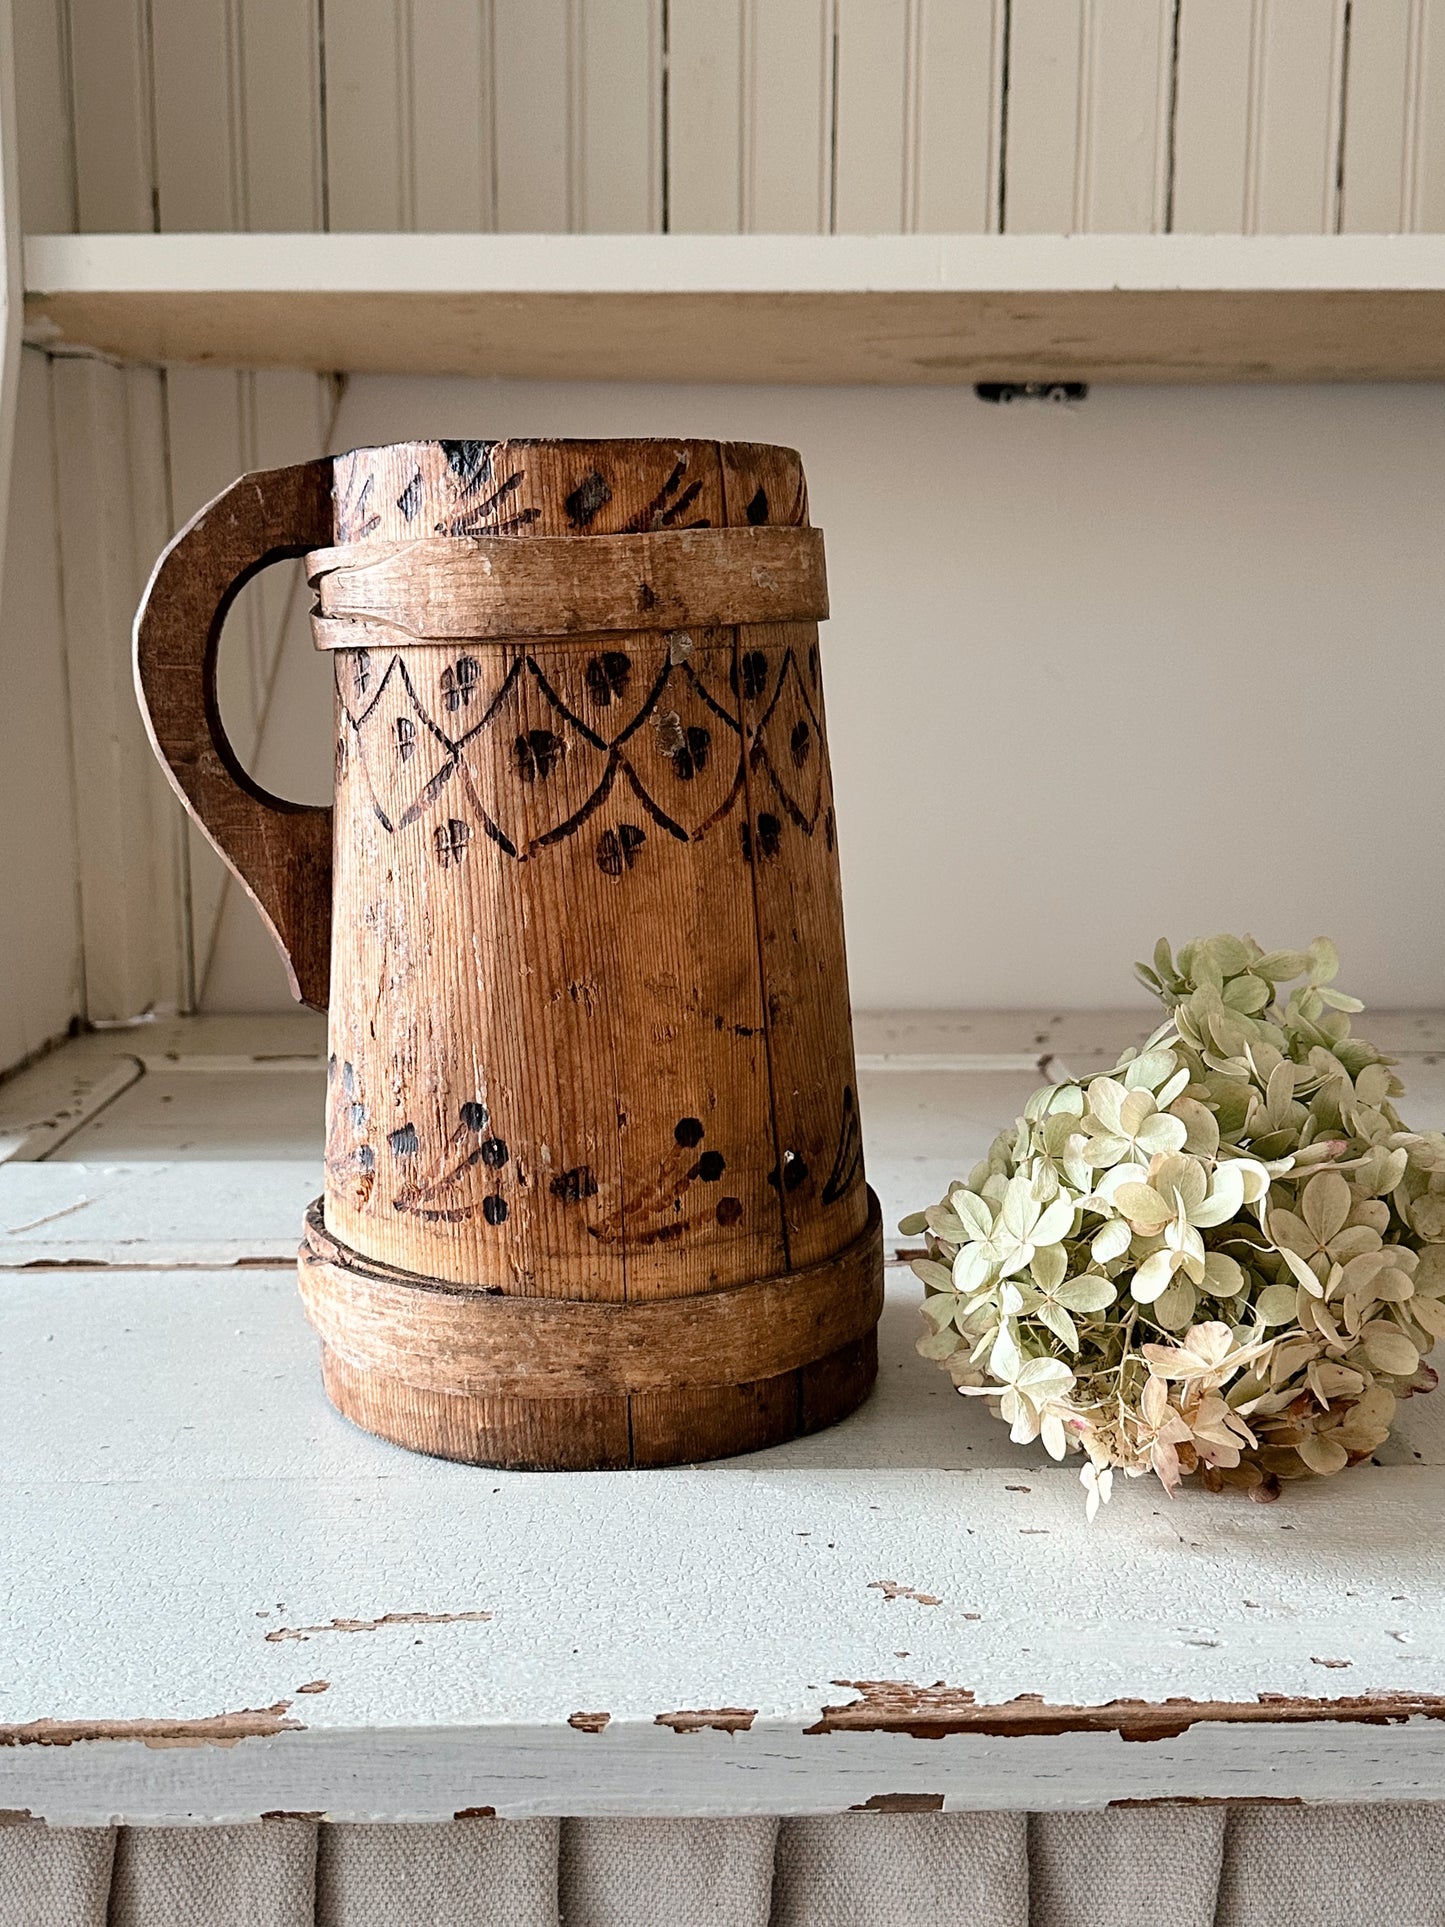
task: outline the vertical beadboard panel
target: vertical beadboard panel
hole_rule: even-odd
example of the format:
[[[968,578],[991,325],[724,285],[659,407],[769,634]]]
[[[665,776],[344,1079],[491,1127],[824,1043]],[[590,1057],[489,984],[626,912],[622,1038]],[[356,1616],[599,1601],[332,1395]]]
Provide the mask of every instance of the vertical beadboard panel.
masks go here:
[[[574,129],[575,225],[584,232],[657,232],[662,223],[663,0],[578,0],[576,19],[576,120]],[[781,0],[779,11],[786,13],[796,0]]]
[[[409,8],[411,163],[414,225],[421,230],[439,232],[474,231],[491,228],[493,199],[492,161],[491,30],[490,7],[478,0],[420,0]]]
[[[1068,232],[1074,227],[1082,129],[1081,53],[1085,44],[1086,0],[1015,0],[1010,16],[1003,224],[1010,232]]]
[[[912,138],[911,227],[924,232],[991,232],[997,229],[1006,0],[916,0],[917,69],[914,94],[916,120]]]
[[[0,770],[0,807],[11,830],[0,840],[0,975],[6,990],[0,1001],[0,1068],[8,1068],[63,1031],[83,1007],[74,807],[50,392],[50,362],[38,351],[26,349],[21,361],[14,458],[21,485],[11,491],[0,614],[9,704],[24,725],[9,732]]]
[[[149,0],[157,214],[160,228],[173,231],[311,229],[322,224],[318,0]]]
[[[153,1007],[172,1007],[187,1000],[183,818],[152,757],[134,700],[130,662],[130,625],[148,563],[165,539],[167,517],[161,378],[153,369],[119,369],[92,357],[53,362],[69,709],[76,778],[76,812],[87,1007],[91,1019],[126,1018]]]
[[[1262,233],[1327,232],[1336,228],[1346,0],[1270,0],[1264,11],[1255,107],[1251,195],[1246,204],[1246,231]]]
[[[1168,192],[1175,0],[1085,0],[1081,55],[1082,113],[1073,228],[1095,232],[1159,232],[1164,228]]]
[[[149,46],[145,0],[68,0],[78,225],[82,231],[150,231],[154,224]]]
[[[1341,218],[1343,230],[1368,232],[1441,231],[1445,228],[1445,0],[1371,0],[1368,7],[1356,5],[1352,12],[1347,78]]]
[[[1343,172],[1339,226],[1344,231],[1387,232],[1408,230],[1412,224],[1412,170],[1418,119],[1419,36],[1422,11],[1416,0],[1371,0],[1371,4],[1353,8],[1346,87]]]
[[[324,227],[322,140],[321,35],[319,0],[231,0],[239,9],[240,119],[242,226],[258,232],[306,231]]]
[[[1250,164],[1256,16],[1264,0],[1183,0],[1180,16],[1176,106],[1174,124],[1173,230],[1180,232],[1242,232],[1246,221],[1246,183]]]
[[[174,231],[231,231],[242,225],[239,137],[240,106],[237,25],[231,0],[150,0],[157,221],[160,229]]]
[[[493,64],[492,95],[495,132],[495,227],[503,232],[567,232],[574,228],[572,140],[574,17],[570,0],[493,0]]]
[[[909,210],[908,134],[912,123],[912,89],[914,73],[913,9],[908,0],[838,0],[837,84],[834,191],[834,225],[837,232],[896,233],[905,227]]]
[[[743,40],[741,0],[670,0],[668,13],[667,122],[668,229],[673,232],[736,232],[742,227],[741,156]]]
[[[1345,0],[1184,0],[1181,16],[1175,126],[1174,225],[1175,231],[1318,232],[1334,229],[1343,85]]]
[[[746,0],[743,28],[741,227],[747,232],[827,232],[830,228],[834,0]]]
[[[63,232],[73,229],[76,221],[74,163],[70,118],[69,56],[66,11],[58,0],[12,0],[20,214],[25,232]]]
[[[1418,88],[1419,108],[1412,163],[1412,229],[1432,233],[1445,232],[1445,0],[1420,0],[1419,77]]]
[[[332,229],[358,231],[408,230],[414,224],[409,9],[406,0],[326,0],[324,12],[325,112],[329,222]]]

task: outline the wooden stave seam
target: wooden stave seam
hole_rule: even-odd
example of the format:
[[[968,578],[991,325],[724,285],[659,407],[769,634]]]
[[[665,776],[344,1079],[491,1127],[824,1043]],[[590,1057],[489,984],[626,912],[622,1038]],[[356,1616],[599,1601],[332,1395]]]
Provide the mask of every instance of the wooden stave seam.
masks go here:
[[[528,1298],[447,1284],[372,1265],[325,1232],[315,1203],[309,1208],[299,1270],[305,1312],[327,1349],[354,1369],[401,1381],[416,1391],[459,1397],[499,1396],[541,1400],[642,1395],[687,1387],[755,1384],[798,1372],[856,1348],[874,1334],[883,1305],[882,1210],[871,1189],[869,1214],[862,1233],[837,1254],[797,1271],[677,1298],[608,1303],[592,1300]],[[484,1349],[486,1323],[493,1320],[512,1361],[489,1367],[480,1349],[467,1359],[458,1340],[458,1321],[477,1328]],[[702,1360],[669,1370],[666,1363],[693,1344],[699,1319],[723,1328]],[[545,1372],[529,1372],[517,1360],[527,1353],[549,1363]],[[388,1340],[381,1334],[384,1323],[409,1318],[409,1327]],[[742,1321],[743,1338],[726,1330],[734,1317]],[[435,1317],[436,1334],[428,1341],[425,1327]],[[760,1331],[757,1351],[746,1341]]]

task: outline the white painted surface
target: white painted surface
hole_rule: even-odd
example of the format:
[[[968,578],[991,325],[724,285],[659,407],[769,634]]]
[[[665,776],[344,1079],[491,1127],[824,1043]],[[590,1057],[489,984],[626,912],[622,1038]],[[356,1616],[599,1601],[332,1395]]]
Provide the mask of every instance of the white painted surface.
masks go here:
[[[56,1821],[234,1819],[281,1806],[349,1818],[437,1818],[482,1802],[505,1812],[735,1812],[839,1809],[884,1791],[943,1791],[952,1805],[1039,1808],[1174,1794],[1369,1799],[1445,1794],[1438,1726],[1203,1725],[1146,1746],[1088,1733],[1038,1739],[809,1733],[827,1708],[856,1701],[855,1681],[947,1682],[994,1706],[1036,1693],[1051,1707],[1176,1698],[1248,1704],[1264,1692],[1324,1701],[1363,1693],[1432,1694],[1442,1685],[1440,1469],[1364,1470],[1266,1508],[1129,1487],[1090,1532],[1073,1475],[1010,1452],[1010,1467],[956,1470],[970,1418],[948,1449],[926,1406],[885,1439],[866,1414],[824,1436],[801,1466],[785,1450],[706,1469],[619,1475],[506,1475],[424,1461],[351,1432],[324,1406],[288,1279],[134,1278],[87,1280],[0,1280],[9,1329],[0,1413],[7,1443],[0,1492],[6,1538],[24,1551],[6,1573],[4,1720],[183,1721],[282,1705],[305,1732],[156,1751],[133,1740],[0,1748],[0,1798]],[[482,1613],[491,1620],[266,1638],[267,1633],[395,1614]],[[750,1732],[675,1734],[657,1715],[722,1707],[751,1710]],[[577,1733],[570,1715],[609,1712],[605,1735]],[[885,1578],[930,1594],[936,1607],[883,1594]]]
[[[63,1033],[84,1005],[74,775],[69,717],[50,362],[27,349],[20,365],[15,447],[17,484],[12,491],[0,610],[0,664],[5,680],[10,721],[0,762],[0,800],[6,827],[0,845],[0,1067],[8,1068]]]
[[[1445,284],[1445,235],[1027,234],[710,235],[454,234],[92,234],[28,234],[23,255],[27,291],[39,293],[376,292],[728,293],[897,291],[1226,290],[1438,289]]]
[[[154,1007],[184,1008],[190,997],[183,817],[149,749],[134,694],[129,627],[153,557],[167,539],[169,512],[163,392],[157,371],[81,357],[56,361],[52,367],[70,750],[74,770],[81,927],[85,961],[85,1014],[92,1019],[124,1019]]]
[[[810,1440],[702,1468],[628,1474],[517,1475],[449,1465],[401,1452],[349,1427],[325,1402],[290,1269],[129,1269],[113,1244],[103,1269],[54,1222],[23,1247],[66,1269],[0,1271],[0,1588],[0,1726],[22,1728],[0,1751],[0,1802],[61,1823],[221,1821],[284,1808],[342,1819],[439,1819],[481,1804],[506,1814],[838,1811],[884,1793],[943,1793],[948,1806],[1043,1809],[1172,1796],[1364,1800],[1445,1797],[1437,1719],[1342,1724],[1328,1702],[1395,1694],[1428,1703],[1445,1689],[1445,1401],[1412,1400],[1380,1466],[1288,1494],[1272,1508],[1129,1485],[1089,1530],[1074,1475],[1021,1448],[914,1352],[916,1287],[891,1273],[877,1393],[852,1419]],[[24,1182],[119,1183],[95,1201],[96,1222],[151,1230],[129,1255],[160,1267],[243,1208],[295,1225],[314,1172],[304,1156],[268,1165],[235,1163],[236,1092],[267,1078],[300,1119],[310,1108],[315,1019],[214,1019],[148,1025],[81,1040],[58,1057],[92,1073],[117,1038],[141,1047],[144,1075],[100,1114],[132,1158],[153,1150],[153,1113],[131,1101],[187,1081],[210,1090],[211,1144],[229,1163],[0,1167],[0,1205],[8,1228]],[[961,1069],[973,1060],[1065,1043],[1081,1059],[1113,1052],[1133,1018],[1121,1014],[879,1014],[862,1020],[864,1115],[875,1183],[889,1155],[966,1159],[1031,1085],[1030,1073]],[[1146,1743],[1091,1731],[999,1737],[965,1727],[942,1738],[812,1729],[866,1695],[865,1681],[949,1685],[1014,1718],[1028,1694],[1076,1721],[1112,1701],[1218,1702],[1248,1710],[1263,1693],[1317,1702],[1301,1724],[1207,1719]],[[1384,1014],[1379,1034],[1415,1047],[1404,1067],[1421,1123],[1445,1119],[1445,1024],[1433,1013]],[[675,1732],[658,1717],[725,1708],[745,1730]],[[269,1737],[236,1737],[223,1724],[247,1714],[295,1724]],[[26,1744],[30,1721],[75,1722],[66,1745]],[[927,1053],[955,1068],[929,1074],[899,1067]],[[570,1725],[577,1713],[609,1715],[600,1734]],[[129,1721],[165,1722],[147,1742]]]

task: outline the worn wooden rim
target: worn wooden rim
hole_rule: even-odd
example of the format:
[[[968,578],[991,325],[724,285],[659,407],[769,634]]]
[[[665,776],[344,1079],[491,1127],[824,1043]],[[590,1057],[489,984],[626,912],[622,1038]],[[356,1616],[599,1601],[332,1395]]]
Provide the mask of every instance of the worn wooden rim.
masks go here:
[[[738,625],[824,619],[828,611],[822,532],[807,526],[662,530],[632,535],[584,537],[431,537],[410,541],[366,541],[314,550],[306,557],[307,578],[317,597],[311,623],[317,648],[402,647],[426,643]]]
[[[771,1378],[833,1353],[876,1327],[883,1303],[882,1225],[879,1202],[870,1189],[867,1221],[858,1237],[832,1257],[802,1269],[701,1294],[629,1303],[515,1296],[423,1278],[366,1260],[326,1232],[321,1199],[309,1207],[299,1258],[300,1286],[308,1317],[328,1348],[356,1368],[383,1373],[423,1390],[470,1396],[550,1398],[663,1391],[683,1385],[733,1385]]]

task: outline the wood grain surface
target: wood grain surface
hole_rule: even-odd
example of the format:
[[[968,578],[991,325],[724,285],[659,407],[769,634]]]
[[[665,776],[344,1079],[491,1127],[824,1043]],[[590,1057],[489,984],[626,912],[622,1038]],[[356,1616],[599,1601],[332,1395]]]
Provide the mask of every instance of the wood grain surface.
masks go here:
[[[331,917],[331,811],[271,796],[247,773],[228,742],[221,720],[216,684],[219,641],[227,612],[245,582],[273,562],[300,556],[330,537],[330,461],[318,461],[242,477],[198,513],[165,550],[150,579],[135,622],[135,686],[152,747],[186,809],[255,902],[286,960],[293,995],[318,1009],[326,1006]]]
[[[808,528],[747,527],[734,529],[685,528],[590,539],[583,547],[573,538],[423,537],[411,542],[364,542],[314,551],[307,559],[307,575],[318,599],[312,627],[318,648],[394,647],[413,642],[550,636],[824,618],[828,611],[821,531]]]
[[[701,442],[410,443],[337,458],[333,545],[382,544],[409,560],[371,608],[355,574],[330,619],[395,621],[385,647],[334,648],[337,700],[336,865],[325,1228],[359,1263],[511,1298],[616,1308],[748,1288],[738,1316],[771,1325],[792,1288],[754,1298],[755,1284],[831,1262],[841,1285],[858,1269],[866,1216],[815,622],[671,621],[655,607],[619,628],[618,583],[636,601],[639,550],[678,612],[717,617],[768,609],[823,607],[821,545],[809,538],[802,468],[792,451]],[[358,1421],[423,1449],[511,1464],[658,1463],[744,1449],[835,1418],[866,1394],[875,1365],[870,1331],[823,1322],[812,1346],[770,1354],[761,1329],[743,1344],[735,1367],[699,1383],[682,1341],[660,1336],[645,1377],[542,1353],[565,1344],[560,1313],[529,1374],[479,1367],[458,1387],[452,1335],[414,1329],[388,1366],[346,1339],[340,1298],[326,1310],[328,1389]],[[504,556],[522,589],[516,635],[483,579],[475,558]],[[515,555],[536,542],[541,599]],[[591,1385],[558,1403],[548,1384]],[[577,634],[569,608],[605,625]]]

